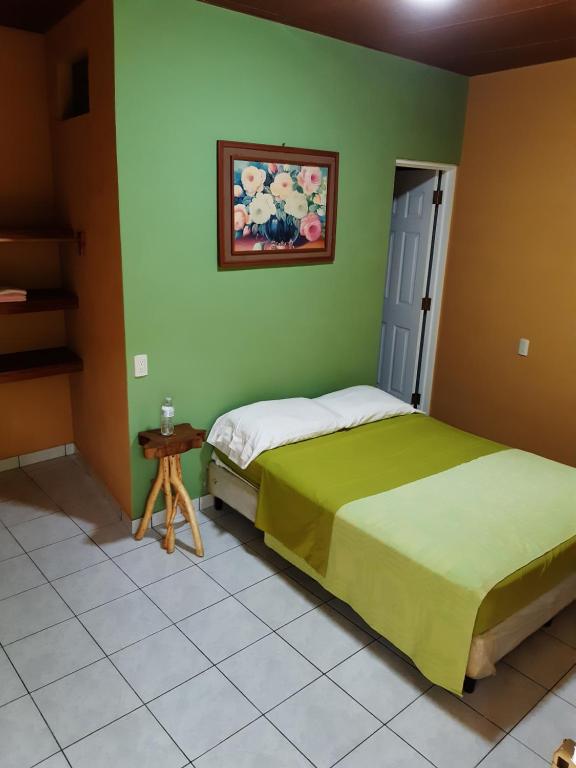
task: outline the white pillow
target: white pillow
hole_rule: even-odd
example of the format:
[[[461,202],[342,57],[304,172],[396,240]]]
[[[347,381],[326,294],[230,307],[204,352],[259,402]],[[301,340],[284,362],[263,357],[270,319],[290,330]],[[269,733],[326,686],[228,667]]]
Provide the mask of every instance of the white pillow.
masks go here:
[[[206,440],[241,468],[245,468],[264,451],[284,445],[297,442],[338,431],[344,427],[341,417],[316,401],[304,398],[293,398],[289,399],[264,401],[241,407],[227,413],[218,418]]]
[[[338,414],[344,422],[344,428],[352,428],[363,424],[385,419],[396,416],[414,413],[416,409],[409,404],[375,387],[364,385],[359,385],[327,394],[315,399],[315,402],[321,404]]]

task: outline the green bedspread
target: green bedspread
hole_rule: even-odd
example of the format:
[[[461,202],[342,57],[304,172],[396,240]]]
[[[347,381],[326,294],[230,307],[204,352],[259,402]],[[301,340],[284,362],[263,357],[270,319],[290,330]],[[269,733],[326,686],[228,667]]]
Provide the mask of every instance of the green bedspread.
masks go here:
[[[351,501],[393,489],[488,454],[504,450],[504,446],[462,431],[423,415],[415,414],[376,422],[353,429],[282,447],[261,455],[258,460],[260,468],[260,490],[256,524],[305,560],[320,574],[325,574],[334,519],[341,507]]]
[[[453,691],[461,692],[474,624],[480,606],[487,593],[507,576],[576,535],[576,469],[487,441],[421,415],[396,418],[279,449],[260,456],[261,475],[257,525],[268,533],[272,547],[285,548],[313,568],[330,590],[351,604],[377,629],[412,658],[428,678]]]

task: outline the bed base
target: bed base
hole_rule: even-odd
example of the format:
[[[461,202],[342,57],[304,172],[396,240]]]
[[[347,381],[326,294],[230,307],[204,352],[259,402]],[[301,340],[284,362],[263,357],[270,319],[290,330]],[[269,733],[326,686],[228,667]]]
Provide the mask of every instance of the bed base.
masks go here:
[[[464,685],[464,692],[473,693],[477,680],[496,674],[495,664],[532,634],[544,626],[549,626],[554,616],[576,599],[576,573],[570,576],[551,590],[483,634],[475,636],[472,641]],[[236,474],[223,463],[212,460],[208,468],[208,491],[215,496],[215,505],[225,503],[254,523],[258,499],[258,489]]]

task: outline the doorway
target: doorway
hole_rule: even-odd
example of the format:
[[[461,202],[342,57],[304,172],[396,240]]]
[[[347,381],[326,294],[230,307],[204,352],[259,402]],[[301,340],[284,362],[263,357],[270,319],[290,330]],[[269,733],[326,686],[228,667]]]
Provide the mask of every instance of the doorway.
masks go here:
[[[381,329],[378,386],[402,400],[411,403],[423,411],[429,411],[444,272],[456,169],[452,166],[404,161],[397,161],[395,175]]]

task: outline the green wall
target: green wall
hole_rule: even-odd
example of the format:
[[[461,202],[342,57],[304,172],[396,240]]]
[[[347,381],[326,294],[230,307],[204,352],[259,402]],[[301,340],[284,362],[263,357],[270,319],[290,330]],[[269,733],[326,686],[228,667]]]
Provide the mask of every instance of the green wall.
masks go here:
[[[142,458],[136,442],[137,431],[158,425],[160,403],[165,393],[173,394],[178,419],[206,429],[225,410],[258,399],[300,395],[311,396],[360,382],[375,382],[391,198],[396,157],[453,163],[459,159],[467,92],[467,79],[409,61],[190,0],[115,0],[117,145],[123,266],[134,515],[140,516],[154,467]],[[334,150],[340,153],[339,199],[335,264],[328,265],[222,272],[217,271],[216,210],[216,139],[247,141]],[[208,451],[188,453],[184,465],[186,483],[195,496],[201,492]],[[139,380],[132,377],[132,355],[149,354],[149,376]]]

